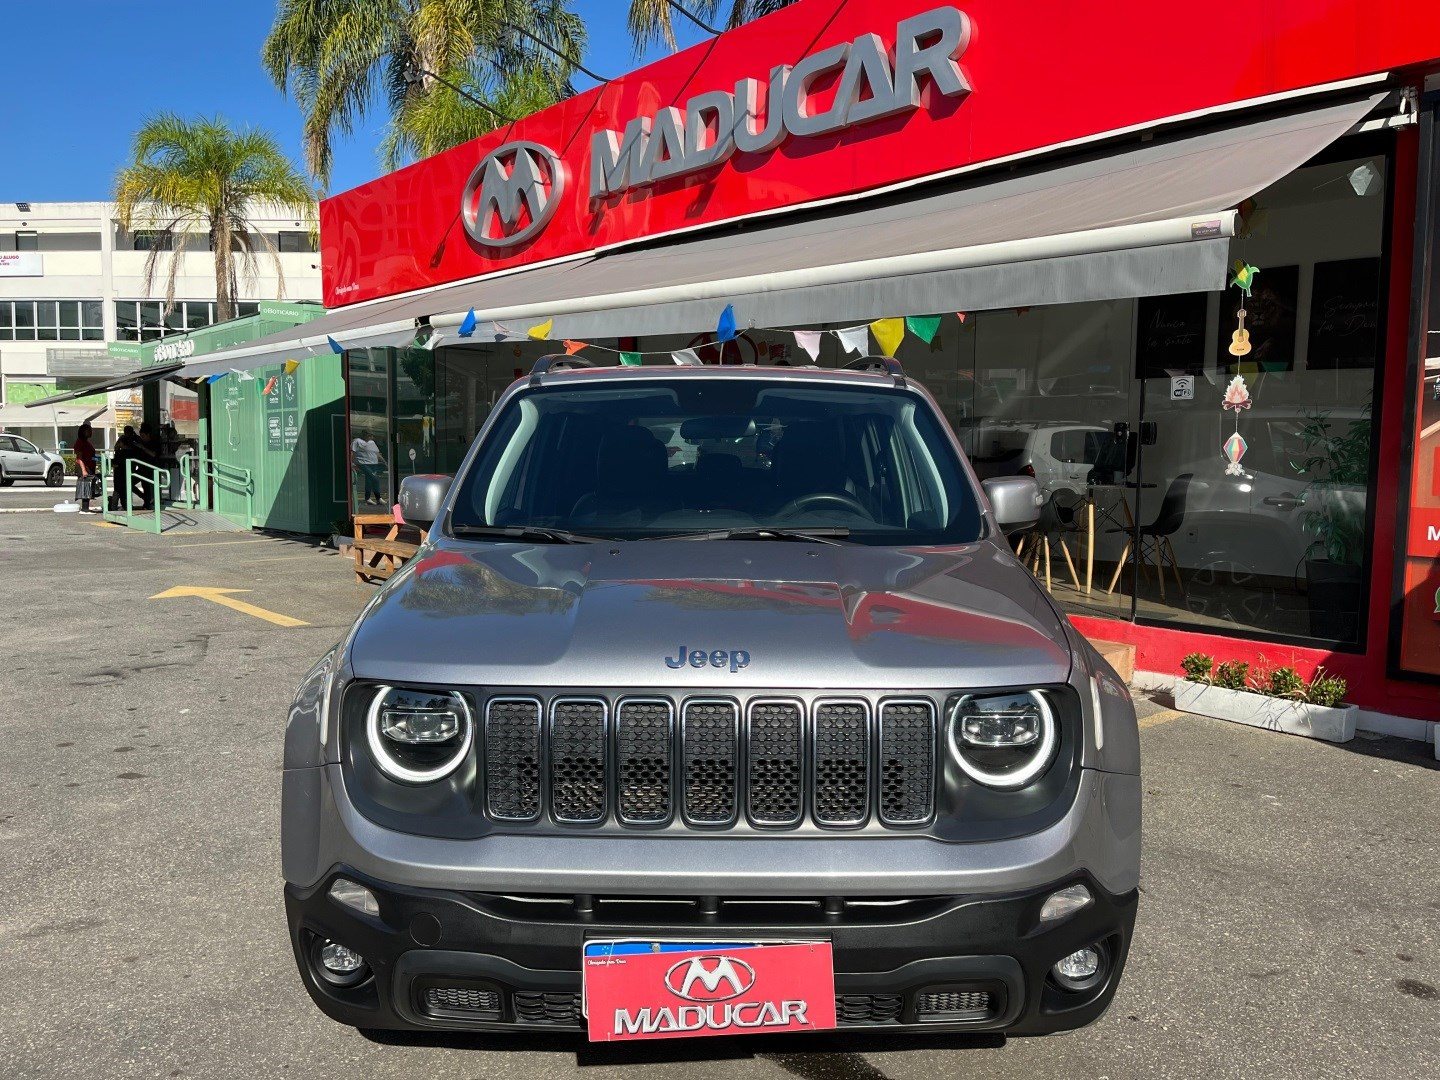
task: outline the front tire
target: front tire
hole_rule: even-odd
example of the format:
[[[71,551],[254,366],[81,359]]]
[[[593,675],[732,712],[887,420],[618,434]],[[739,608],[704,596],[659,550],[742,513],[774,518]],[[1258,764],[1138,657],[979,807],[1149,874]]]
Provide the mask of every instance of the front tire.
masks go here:
[[[9,487],[13,485],[15,480],[4,473],[3,467],[0,467],[0,487]]]
[[[63,465],[56,463],[51,465],[47,471],[45,478],[45,482],[48,487],[58,487],[63,484],[65,475]]]

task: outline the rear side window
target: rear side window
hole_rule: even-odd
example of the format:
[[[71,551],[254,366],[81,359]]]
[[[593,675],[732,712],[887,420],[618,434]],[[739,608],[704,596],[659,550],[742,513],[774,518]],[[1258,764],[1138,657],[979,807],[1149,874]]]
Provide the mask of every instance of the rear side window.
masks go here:
[[[1051,457],[1060,462],[1071,463],[1095,464],[1110,434],[1106,432],[1075,428],[1056,432],[1051,439]]]

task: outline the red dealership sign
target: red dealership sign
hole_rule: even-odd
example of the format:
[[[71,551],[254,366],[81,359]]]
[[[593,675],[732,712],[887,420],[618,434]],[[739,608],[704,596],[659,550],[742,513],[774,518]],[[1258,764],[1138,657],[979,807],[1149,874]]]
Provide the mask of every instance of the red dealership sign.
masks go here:
[[[829,941],[707,947],[690,951],[643,951],[584,957],[584,990],[591,1041],[608,1041],[826,1030],[836,1027],[832,949]]]
[[[528,117],[479,139],[327,200],[320,207],[325,303],[338,306],[577,255],[649,237],[874,190],[1190,112],[1428,62],[1440,55],[1440,7],[1403,0],[1254,0],[1237,24],[1234,7],[1211,0],[1120,0],[1101,6],[1045,0],[1019,6],[1006,0],[806,0]]]

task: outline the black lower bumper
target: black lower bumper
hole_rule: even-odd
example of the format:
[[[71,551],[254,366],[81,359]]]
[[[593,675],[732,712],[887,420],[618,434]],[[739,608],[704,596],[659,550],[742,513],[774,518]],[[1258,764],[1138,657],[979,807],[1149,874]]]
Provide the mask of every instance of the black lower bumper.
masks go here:
[[[1028,893],[996,897],[920,897],[897,900],[590,897],[517,897],[403,888],[380,883],[340,867],[311,889],[285,888],[291,939],[304,983],[321,1010],[339,1022],[370,1029],[505,1031],[582,1030],[580,960],[586,939],[666,937],[703,941],[783,939],[832,942],[838,1019],[845,1030],[1046,1033],[1084,1026],[1102,1015],[1114,994],[1126,960],[1137,909],[1137,894],[1110,895],[1083,874]],[[1083,990],[1064,990],[1049,973],[1057,960],[1090,945],[1103,954],[1103,973]],[[333,941],[363,956],[368,969],[353,985],[337,986],[322,973],[317,956],[324,941]],[[1039,909],[1050,893],[1081,880],[1095,900],[1066,919],[1041,926]],[[337,876],[365,885],[378,900],[379,915],[367,915],[335,901],[328,892]]]

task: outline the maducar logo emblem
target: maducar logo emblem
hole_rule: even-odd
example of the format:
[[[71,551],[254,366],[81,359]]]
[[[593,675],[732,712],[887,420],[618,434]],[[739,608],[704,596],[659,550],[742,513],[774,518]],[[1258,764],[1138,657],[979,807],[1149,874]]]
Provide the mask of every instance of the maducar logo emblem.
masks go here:
[[[683,644],[679,644],[677,655],[665,657],[665,664],[671,669],[680,669],[688,665],[694,668],[712,667],[722,669],[728,667],[731,673],[735,673],[749,666],[752,656],[745,650],[707,650],[699,649],[690,650]]]

